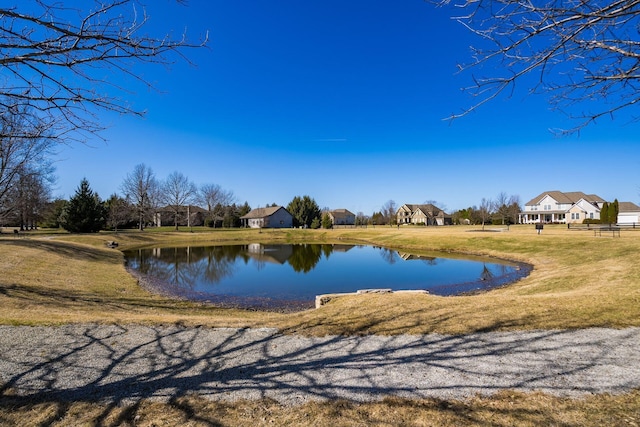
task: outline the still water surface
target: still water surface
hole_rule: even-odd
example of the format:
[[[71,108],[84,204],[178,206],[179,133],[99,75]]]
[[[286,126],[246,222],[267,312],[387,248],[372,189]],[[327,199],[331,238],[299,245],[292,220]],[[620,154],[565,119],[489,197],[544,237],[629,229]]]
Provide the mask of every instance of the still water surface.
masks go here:
[[[424,290],[437,295],[452,295],[495,287],[512,282],[528,274],[528,266],[493,259],[469,258],[454,258],[446,254],[419,255],[373,246],[322,244],[267,245],[265,244],[240,245],[141,249],[125,252],[128,267],[145,277],[145,282],[152,284],[152,288],[170,295],[234,306],[250,308],[301,309],[313,307],[316,295],[331,293],[354,292],[361,289]]]

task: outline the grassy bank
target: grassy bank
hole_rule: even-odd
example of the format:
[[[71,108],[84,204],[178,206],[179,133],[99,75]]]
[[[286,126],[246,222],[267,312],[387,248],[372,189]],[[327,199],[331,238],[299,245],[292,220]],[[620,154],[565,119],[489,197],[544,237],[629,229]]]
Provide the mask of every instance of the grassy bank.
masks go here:
[[[245,401],[233,403],[212,402],[192,396],[176,398],[170,403],[144,401],[132,406],[118,406],[84,402],[35,402],[17,397],[0,398],[0,424],[27,426],[136,426],[140,427],[205,426],[358,426],[438,426],[442,427],[477,426],[560,426],[567,427],[636,426],[640,420],[640,391],[621,396],[593,396],[583,399],[567,399],[536,393],[527,394],[508,392],[502,392],[490,398],[474,398],[463,401],[428,399],[417,401],[393,398],[373,403],[356,403],[344,401],[315,403],[286,408],[271,400]]]
[[[24,238],[6,237],[0,239],[0,266],[4,274],[0,279],[1,324],[52,324],[70,322],[178,323],[189,325],[220,326],[274,326],[285,332],[321,335],[334,334],[464,333],[495,330],[639,326],[640,322],[640,265],[632,260],[640,250],[640,230],[623,231],[621,237],[596,237],[588,231],[570,231],[561,226],[546,227],[542,235],[537,235],[532,227],[512,226],[508,232],[480,232],[474,227],[390,228],[331,230],[226,230],[195,232],[133,232],[91,235],[36,235]],[[104,246],[107,240],[118,240],[120,249],[146,246],[254,242],[294,242],[299,241],[369,243],[418,252],[439,251],[485,255],[527,262],[535,266],[530,276],[510,286],[474,296],[442,297],[430,295],[367,295],[339,298],[318,310],[287,314],[227,309],[173,300],[148,293],[125,271],[121,252]]]

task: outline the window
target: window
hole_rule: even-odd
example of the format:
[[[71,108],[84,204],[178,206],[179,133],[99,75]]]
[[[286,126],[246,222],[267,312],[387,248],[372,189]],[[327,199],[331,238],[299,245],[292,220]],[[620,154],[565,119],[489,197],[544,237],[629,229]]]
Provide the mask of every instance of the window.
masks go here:
[[[589,215],[590,219],[594,219],[594,214],[592,211]]]

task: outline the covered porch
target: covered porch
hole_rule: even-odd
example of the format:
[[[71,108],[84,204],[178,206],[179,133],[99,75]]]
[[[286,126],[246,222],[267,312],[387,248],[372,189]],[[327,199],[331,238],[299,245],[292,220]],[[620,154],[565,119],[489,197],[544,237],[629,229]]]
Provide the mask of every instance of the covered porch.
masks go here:
[[[543,223],[547,224],[556,223],[566,223],[566,211],[531,211],[527,212],[519,212],[519,224],[528,224]]]

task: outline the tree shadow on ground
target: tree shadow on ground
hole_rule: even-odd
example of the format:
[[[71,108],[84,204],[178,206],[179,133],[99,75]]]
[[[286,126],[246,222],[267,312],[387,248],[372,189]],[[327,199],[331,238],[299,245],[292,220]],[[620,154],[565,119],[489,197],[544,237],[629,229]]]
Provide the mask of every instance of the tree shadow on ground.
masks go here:
[[[498,333],[457,336],[444,335],[347,337],[333,336],[318,338],[284,336],[271,329],[218,329],[169,327],[72,325],[56,328],[24,328],[0,327],[0,375],[4,382],[0,389],[0,408],[5,413],[10,405],[20,406],[32,401],[59,405],[52,417],[59,417],[68,410],[64,402],[91,402],[102,405],[94,418],[98,426],[116,418],[127,420],[141,411],[140,405],[150,399],[163,402],[189,419],[200,416],[188,398],[193,395],[218,405],[240,399],[252,401],[275,401],[280,405],[296,407],[307,402],[369,402],[392,396],[403,399],[439,399],[443,402],[507,390],[526,392],[537,390],[556,395],[581,396],[602,392],[623,393],[640,387],[639,329],[611,331],[598,335],[589,331],[538,331],[518,333]],[[201,421],[206,425],[218,425],[207,417]]]
[[[176,300],[159,298],[154,299],[130,297],[125,294],[106,299],[103,295],[92,292],[86,292],[52,288],[43,288],[27,286],[14,283],[0,286],[0,295],[25,304],[54,308],[79,309],[85,310],[90,309],[98,309],[109,314],[109,310],[123,311],[124,316],[128,310],[136,309],[153,310],[174,310],[176,306]]]
[[[353,402],[342,400],[309,403],[292,407],[267,399],[252,401],[222,402],[193,397],[176,398],[167,403],[141,401],[131,405],[117,406],[109,404],[36,400],[23,397],[0,397],[0,425],[49,426],[83,425],[108,426],[195,425],[213,427],[223,426],[310,425],[407,426],[411,425],[468,426],[552,425],[562,427],[617,425],[635,425],[640,419],[640,390],[620,396],[601,395],[583,399],[560,398],[540,393],[520,393],[508,391],[486,398],[474,397],[466,400],[386,398],[378,402]]]
[[[99,261],[103,262],[110,259],[105,257],[105,250],[98,248],[53,240],[33,239],[4,239],[0,241],[0,245],[8,247],[14,247],[16,246],[53,253],[61,257],[77,260],[88,261]],[[113,262],[122,262],[114,258]]]

